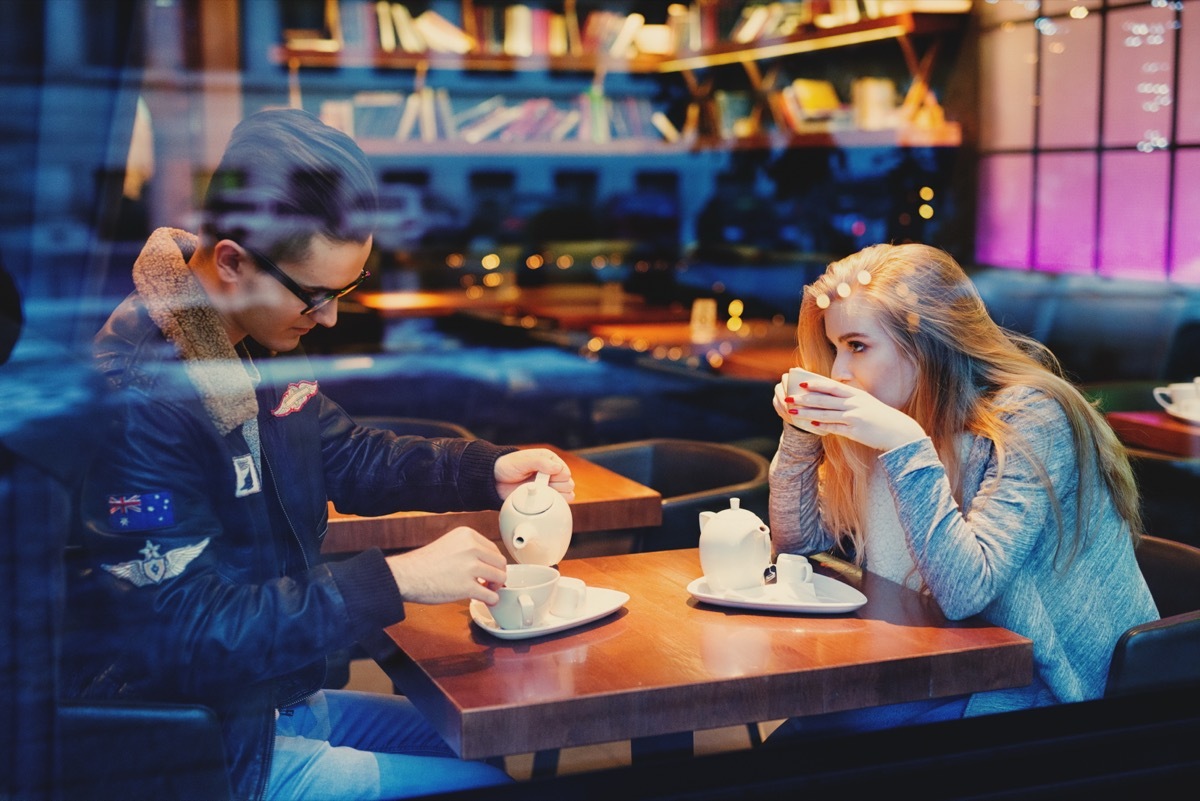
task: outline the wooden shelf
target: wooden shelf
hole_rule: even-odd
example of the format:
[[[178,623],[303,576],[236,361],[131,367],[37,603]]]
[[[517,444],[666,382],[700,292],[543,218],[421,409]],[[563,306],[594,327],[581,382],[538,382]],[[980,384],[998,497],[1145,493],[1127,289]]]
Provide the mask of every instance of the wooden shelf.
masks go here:
[[[581,156],[610,157],[615,155],[680,156],[694,152],[695,148],[681,143],[670,143],[643,138],[618,139],[605,143],[586,142],[574,140],[558,142],[536,141],[510,141],[488,140],[474,144],[459,140],[439,140],[435,141],[375,139],[359,138],[358,143],[365,153],[372,156],[481,156],[485,155],[504,156]]]
[[[693,54],[678,55],[664,59],[658,66],[659,71],[666,73],[757,61],[801,53],[924,34],[943,33],[956,29],[961,23],[960,14],[906,14],[863,20],[857,23],[826,29],[812,28],[790,37],[758,41],[750,44],[725,43]]]
[[[421,68],[478,72],[569,72],[592,73],[599,72],[657,74],[665,57],[643,55],[633,58],[612,58],[594,54],[567,56],[534,55],[525,57],[517,57],[498,54],[410,53],[388,53],[381,50],[345,49],[331,52],[275,45],[271,52],[271,61],[282,65],[312,68],[337,68],[341,67],[410,70]]]

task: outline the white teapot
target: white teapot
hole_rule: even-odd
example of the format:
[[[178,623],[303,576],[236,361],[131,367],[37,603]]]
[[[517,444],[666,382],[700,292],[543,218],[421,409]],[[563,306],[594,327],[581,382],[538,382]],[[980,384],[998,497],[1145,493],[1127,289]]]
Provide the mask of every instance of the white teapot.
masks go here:
[[[516,562],[551,566],[561,561],[570,544],[573,528],[572,514],[566,499],[549,485],[550,474],[539,472],[534,480],[516,488],[504,502],[499,514],[499,528],[505,547]]]
[[[740,508],[739,498],[730,498],[730,508],[716,513],[707,511],[699,513],[700,534],[699,545],[701,565],[710,590],[718,592],[756,587],[764,585],[764,575],[771,562],[771,543],[768,526],[753,512]]]

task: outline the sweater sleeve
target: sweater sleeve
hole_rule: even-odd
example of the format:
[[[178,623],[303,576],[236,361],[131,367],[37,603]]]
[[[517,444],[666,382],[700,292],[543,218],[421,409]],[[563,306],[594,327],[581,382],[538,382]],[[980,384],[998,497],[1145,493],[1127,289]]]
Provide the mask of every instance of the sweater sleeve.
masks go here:
[[[1026,447],[1007,447],[1002,470],[994,448],[990,448],[979,489],[964,511],[954,498],[946,471],[928,436],[880,455],[901,521],[920,572],[945,614],[955,620],[977,614],[1002,595],[1039,544],[1039,539],[1055,526],[1052,494],[1044,479],[1049,479],[1062,504],[1072,503],[1077,487],[1078,464],[1064,412],[1056,402],[1043,396],[1005,416]],[[991,443],[976,441],[976,450]]]
[[[831,548],[835,542],[821,520],[818,499],[818,469],[823,451],[819,436],[805,432],[791,425],[784,424],[778,449],[770,465],[769,478],[770,499],[769,512],[772,541],[775,553],[812,553]]]

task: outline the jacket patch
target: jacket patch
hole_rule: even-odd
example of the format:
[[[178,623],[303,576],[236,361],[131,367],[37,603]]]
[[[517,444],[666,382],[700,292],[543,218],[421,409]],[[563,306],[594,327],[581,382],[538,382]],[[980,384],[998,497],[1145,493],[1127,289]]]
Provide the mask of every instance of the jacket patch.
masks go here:
[[[145,531],[163,528],[174,525],[172,494],[163,490],[162,492],[125,494],[110,494],[107,499],[109,510],[109,525],[115,529],[125,531]]]
[[[306,380],[289,383],[277,408],[271,411],[275,417],[282,417],[300,411],[318,391],[318,382],[314,380]]]
[[[232,458],[232,462],[235,474],[235,497],[244,497],[261,491],[262,487],[258,472],[252,455],[246,454]]]
[[[113,565],[103,564],[102,567],[116,577],[126,580],[138,587],[156,584],[177,576],[203,551],[210,542],[210,538],[206,538],[200,542],[170,550],[164,555],[159,553],[161,546],[147,540],[144,548],[139,551],[144,559],[125,562]]]

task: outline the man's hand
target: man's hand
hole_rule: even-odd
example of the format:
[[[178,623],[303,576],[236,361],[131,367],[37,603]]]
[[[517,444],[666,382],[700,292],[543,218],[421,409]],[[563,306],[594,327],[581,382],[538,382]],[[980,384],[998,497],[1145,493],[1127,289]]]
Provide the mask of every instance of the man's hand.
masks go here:
[[[497,491],[502,499],[506,499],[517,487],[534,479],[539,472],[550,474],[549,486],[559,492],[569,502],[575,498],[574,490],[575,486],[569,468],[557,454],[548,449],[537,448],[514,451],[499,458],[495,463],[494,470]]]
[[[494,542],[468,527],[458,527],[431,543],[415,550],[386,558],[401,594],[406,601],[428,604],[443,603],[468,598],[478,600],[490,606],[498,602],[499,597],[495,590],[503,584],[506,578],[506,560]]]

